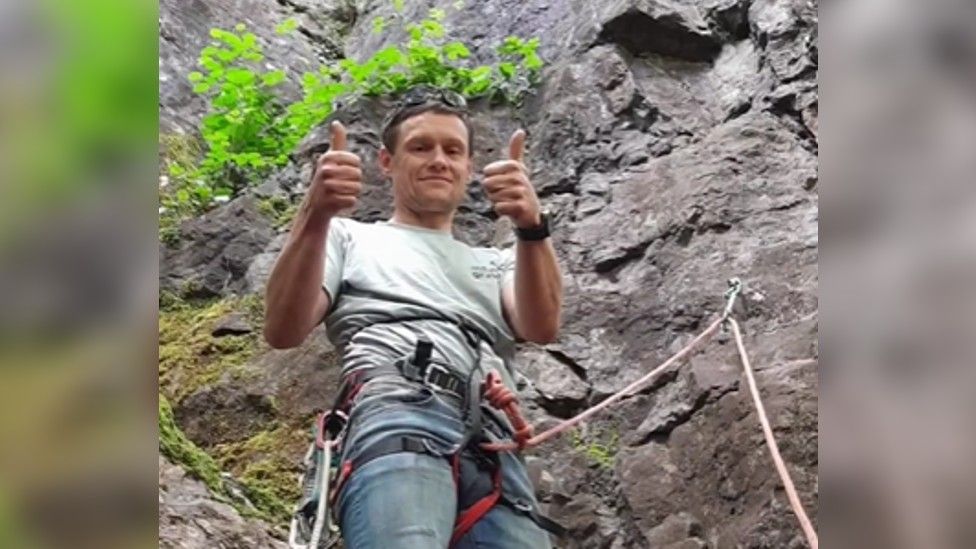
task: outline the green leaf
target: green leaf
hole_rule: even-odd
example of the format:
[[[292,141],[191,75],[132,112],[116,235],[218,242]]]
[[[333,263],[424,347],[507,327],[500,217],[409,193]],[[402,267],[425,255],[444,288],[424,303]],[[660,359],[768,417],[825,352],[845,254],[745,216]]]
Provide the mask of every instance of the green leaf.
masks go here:
[[[235,30],[240,33],[245,32],[246,28],[245,24],[241,23],[239,23],[235,26]]]
[[[255,49],[260,51],[260,48],[257,44],[257,37],[252,33],[247,33],[242,36],[242,44],[245,49],[250,50]]]
[[[502,43],[497,49],[498,53],[502,55],[513,55],[518,54],[523,44],[522,39],[516,36],[507,36]]]
[[[491,84],[491,80],[488,78],[482,78],[482,79],[473,81],[472,83],[465,87],[462,93],[467,96],[472,97],[482,94],[490,88]]]
[[[236,51],[226,50],[217,50],[217,58],[221,61],[223,61],[226,65],[238,58],[240,54]]]
[[[194,71],[194,72],[189,73],[188,78],[189,82],[197,82],[203,80],[204,76],[202,73]]]
[[[402,63],[404,59],[404,55],[402,51],[395,47],[388,47],[376,53],[373,58],[380,66],[391,67]]]
[[[211,87],[208,83],[198,83],[193,86],[193,92],[199,94],[205,93],[209,91]]]
[[[482,79],[490,77],[491,71],[491,66],[479,66],[471,71],[471,75],[473,79]]]
[[[195,186],[194,193],[199,200],[204,203],[209,203],[213,195],[213,193],[209,186]]]
[[[514,64],[510,62],[503,62],[498,65],[499,72],[506,78],[510,80],[514,77],[516,72],[516,68]]]
[[[236,49],[240,49],[242,45],[241,39],[236,35],[232,33],[218,29],[213,29],[210,35]]]
[[[303,87],[307,90],[315,87],[319,84],[319,79],[317,75],[313,73],[307,72],[303,74],[302,81]]]
[[[275,86],[282,82],[285,78],[285,73],[281,70],[276,70],[269,72],[262,75],[262,84],[269,87]]]
[[[404,1],[402,0],[393,0],[392,2],[394,9],[398,12],[402,12],[404,7]]]
[[[221,65],[216,61],[210,57],[206,57],[200,59],[200,65],[202,66],[210,72],[214,73],[221,69]]]
[[[245,86],[253,84],[255,79],[255,75],[251,70],[236,68],[227,72],[226,78],[228,82],[239,85]]]
[[[439,38],[444,35],[444,28],[441,24],[436,21],[428,19],[422,22],[422,26],[426,33],[434,37]]]
[[[471,53],[465,45],[459,42],[453,42],[445,45],[443,48],[443,52],[449,59],[454,60],[461,58],[467,58]]]
[[[431,8],[429,12],[429,17],[436,21],[443,21],[446,15],[445,11],[443,9]]]
[[[413,42],[417,42],[422,39],[424,34],[423,30],[420,26],[416,25],[407,25],[407,30]]]
[[[385,20],[382,16],[378,16],[373,19],[372,24],[373,30],[372,28],[374,34],[378,34],[382,33],[385,27]]]
[[[289,18],[284,21],[276,26],[275,31],[277,34],[282,35],[287,34],[295,30],[299,26],[298,21],[294,18]]]

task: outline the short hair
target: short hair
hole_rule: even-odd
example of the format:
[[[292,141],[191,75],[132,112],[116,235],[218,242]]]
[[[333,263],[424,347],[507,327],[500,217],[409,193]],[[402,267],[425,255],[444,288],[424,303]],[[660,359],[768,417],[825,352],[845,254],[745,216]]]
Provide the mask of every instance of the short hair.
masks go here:
[[[383,130],[382,137],[383,145],[391,154],[395,153],[395,147],[399,138],[399,129],[403,122],[411,118],[430,112],[437,114],[456,116],[462,121],[467,131],[469,157],[473,155],[474,141],[474,131],[466,110],[449,106],[440,102],[429,102],[423,104],[397,108],[388,118]]]

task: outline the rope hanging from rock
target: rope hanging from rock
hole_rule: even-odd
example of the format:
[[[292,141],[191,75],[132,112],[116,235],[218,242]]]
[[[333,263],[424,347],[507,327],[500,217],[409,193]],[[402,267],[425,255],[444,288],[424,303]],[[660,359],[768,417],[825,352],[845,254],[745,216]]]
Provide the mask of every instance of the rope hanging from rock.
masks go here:
[[[537,435],[532,436],[532,427],[523,417],[517,403],[517,397],[503,385],[497,372],[491,372],[486,379],[484,390],[486,399],[496,408],[504,412],[515,429],[514,442],[481,443],[481,448],[488,451],[520,451],[526,448],[535,447],[582,422],[600,411],[625,398],[633,395],[649,382],[676,363],[685,359],[697,346],[710,339],[723,325],[730,324],[752,397],[772,459],[786,491],[791,507],[811,548],[818,549],[818,537],[803,507],[789,473],[781,456],[764,408],[745,349],[739,325],[731,315],[733,305],[743,286],[738,278],[728,280],[729,287],[724,296],[727,301],[723,313],[702,332],[670,358],[650,372],[594,406],[574,416]]]
[[[747,356],[739,326],[735,319],[729,316],[728,320],[735,338],[736,344],[747,379],[749,387],[763,431],[767,446],[786,491],[791,506],[812,549],[818,549],[818,537],[803,507],[788,471],[780,453],[754,378],[753,372]]]

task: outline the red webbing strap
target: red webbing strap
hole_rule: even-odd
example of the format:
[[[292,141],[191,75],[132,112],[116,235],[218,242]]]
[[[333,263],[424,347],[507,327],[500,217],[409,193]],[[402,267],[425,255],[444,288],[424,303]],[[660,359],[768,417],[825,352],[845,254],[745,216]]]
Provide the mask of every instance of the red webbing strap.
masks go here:
[[[453,547],[464,535],[500,501],[502,488],[501,483],[501,468],[497,467],[493,475],[493,491],[462,512],[458,517],[450,543],[449,547]]]
[[[333,490],[331,495],[329,495],[330,505],[335,505],[338,499],[338,497],[352,473],[353,463],[351,460],[346,460],[342,465],[338,479],[335,487]],[[329,467],[327,463],[325,467]]]

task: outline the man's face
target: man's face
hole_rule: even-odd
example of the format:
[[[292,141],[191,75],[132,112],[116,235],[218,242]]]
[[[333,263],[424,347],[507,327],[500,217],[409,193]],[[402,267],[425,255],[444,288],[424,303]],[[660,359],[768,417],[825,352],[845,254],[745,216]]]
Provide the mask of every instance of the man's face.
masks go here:
[[[399,126],[397,144],[392,155],[385,148],[380,151],[380,162],[383,172],[393,180],[395,199],[398,207],[405,207],[416,213],[446,213],[454,211],[464,198],[467,185],[472,175],[472,166],[469,154],[467,129],[461,119],[456,116],[431,112],[426,112],[406,120]]]

